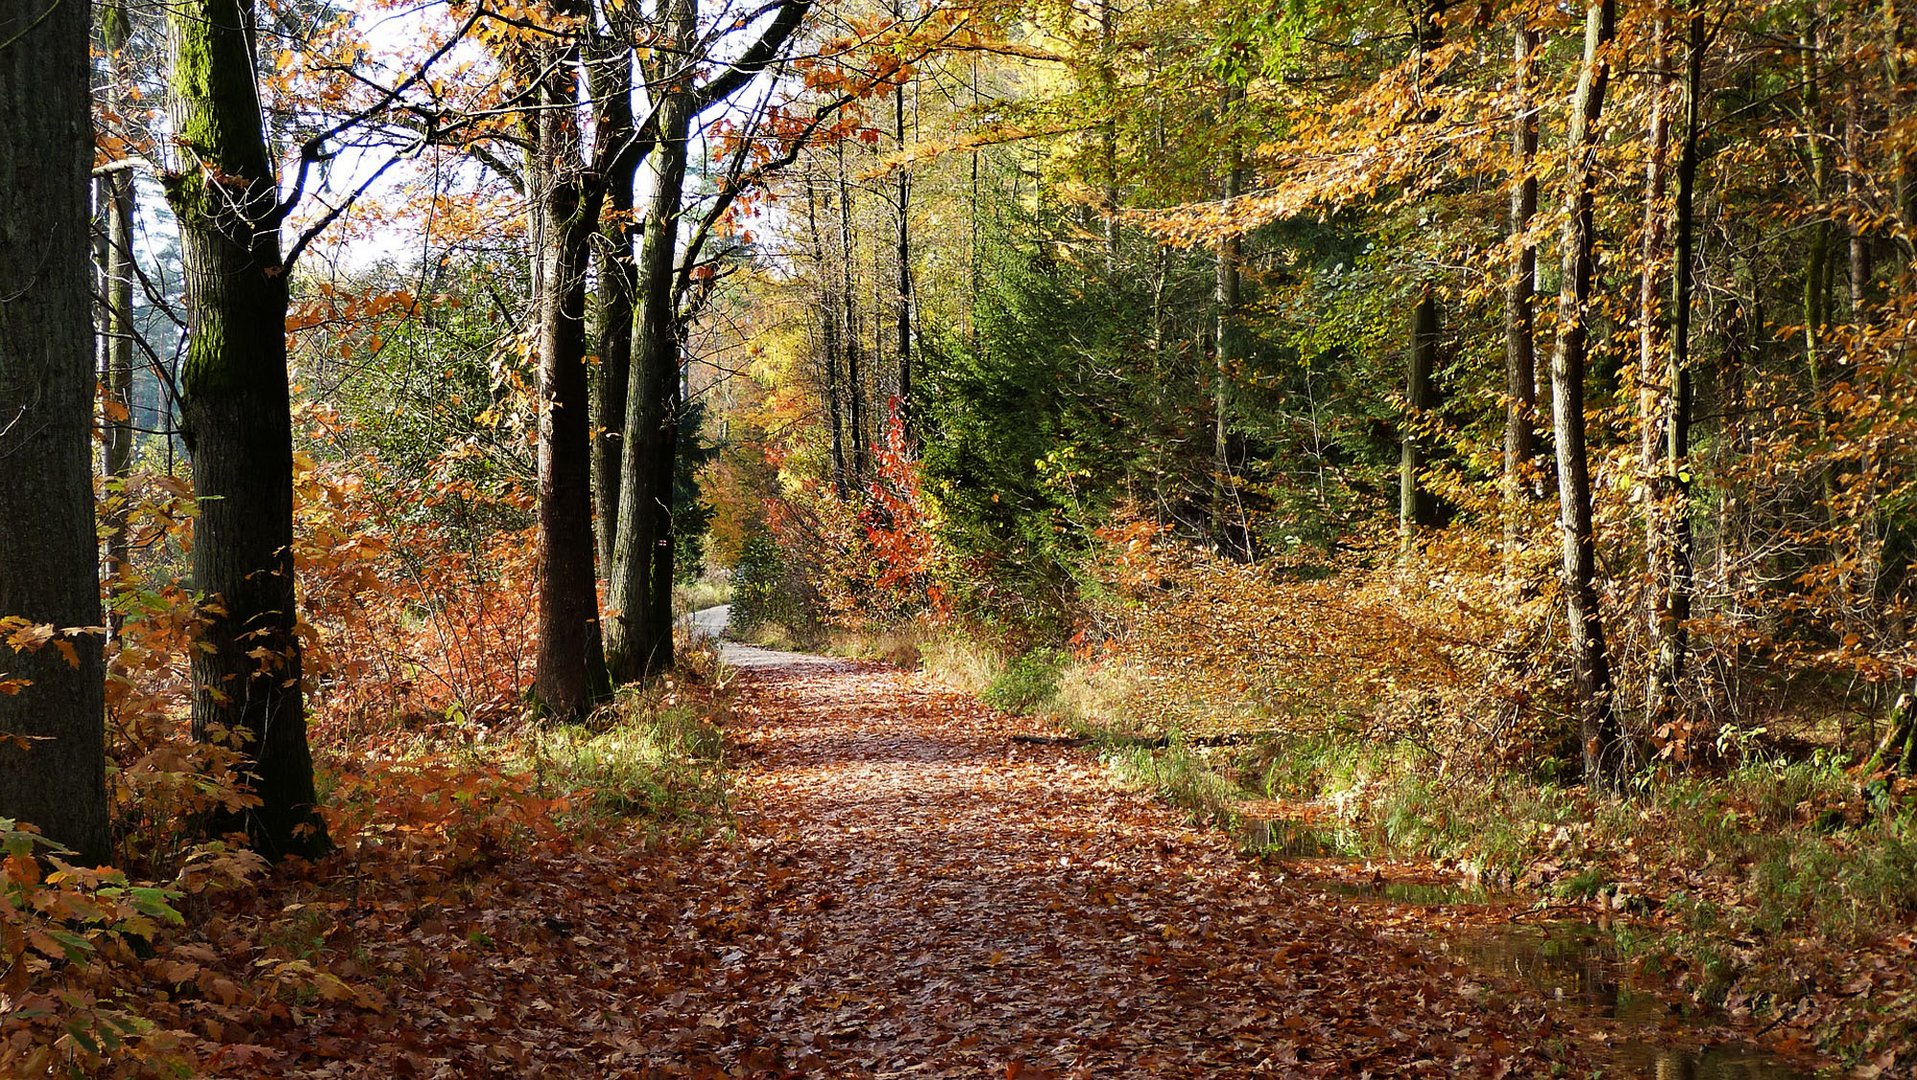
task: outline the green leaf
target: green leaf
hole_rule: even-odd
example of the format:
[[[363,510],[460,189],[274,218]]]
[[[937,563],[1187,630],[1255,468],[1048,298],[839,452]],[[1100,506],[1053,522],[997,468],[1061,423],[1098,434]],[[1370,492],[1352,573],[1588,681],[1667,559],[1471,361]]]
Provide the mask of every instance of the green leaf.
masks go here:
[[[177,891],[154,887],[137,887],[130,890],[129,899],[136,909],[149,916],[176,925],[184,924],[183,916],[172,906],[172,901],[178,900],[181,894]]]
[[[46,934],[59,944],[70,962],[83,963],[94,950],[94,944],[81,936],[62,929],[47,928]]]

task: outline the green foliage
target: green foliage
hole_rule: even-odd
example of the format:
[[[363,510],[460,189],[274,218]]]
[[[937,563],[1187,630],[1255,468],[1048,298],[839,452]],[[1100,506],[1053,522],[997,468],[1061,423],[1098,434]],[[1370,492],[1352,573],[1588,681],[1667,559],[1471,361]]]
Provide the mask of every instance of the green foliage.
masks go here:
[[[686,405],[680,417],[675,465],[672,519],[676,581],[682,584],[694,583],[705,571],[706,542],[715,513],[714,507],[703,500],[699,480],[700,472],[719,456],[720,447],[703,439],[709,411],[701,401]]]
[[[526,753],[539,780],[584,797],[587,812],[603,818],[638,818],[650,827],[705,830],[722,823],[729,805],[730,783],[725,764],[725,735],[692,705],[660,702],[630,691],[614,706],[616,719],[602,731],[581,725],[566,725],[539,734]]]
[[[535,473],[534,457],[522,434],[533,416],[525,391],[536,378],[529,364],[509,343],[513,327],[510,309],[497,302],[499,292],[520,286],[495,266],[470,257],[422,272],[381,264],[340,285],[301,284],[292,319],[300,369],[314,373],[318,397],[335,415],[319,427],[324,439],[313,442],[317,454],[342,458],[369,454],[380,466],[366,473],[378,506],[397,521],[439,523],[473,541],[531,524],[530,503],[511,496],[529,488]],[[395,284],[429,279],[438,291],[423,296]]]
[[[958,559],[973,604],[993,617],[1053,618],[1073,605],[1073,568],[1088,545],[1091,529],[1104,521],[1127,491],[1154,485],[1186,520],[1200,521],[1199,501],[1209,488],[1205,455],[1188,437],[1187,423],[1200,404],[1199,358],[1182,344],[1154,343],[1151,325],[1135,316],[1158,305],[1190,325],[1190,313],[1199,309],[1200,283],[1189,276],[1173,286],[1177,294],[1154,298],[1140,277],[1109,278],[1058,260],[1043,242],[993,247],[986,291],[978,298],[976,335],[944,335],[925,355],[925,486],[943,514],[942,541]]]
[[[1011,661],[979,694],[986,703],[1005,712],[1024,713],[1051,700],[1057,694],[1062,669],[1068,657],[1057,648],[1039,648],[1026,653]]]
[[[1212,770],[1202,756],[1188,746],[1176,742],[1163,748],[1115,746],[1102,753],[1102,761],[1123,781],[1147,787],[1159,798],[1186,811],[1194,821],[1229,829],[1237,823],[1235,807],[1245,794],[1241,789]]]
[[[730,630],[745,638],[773,626],[793,631],[813,625],[818,617],[816,600],[803,575],[789,563],[770,530],[761,525],[747,532],[740,546],[739,559],[733,568]]]

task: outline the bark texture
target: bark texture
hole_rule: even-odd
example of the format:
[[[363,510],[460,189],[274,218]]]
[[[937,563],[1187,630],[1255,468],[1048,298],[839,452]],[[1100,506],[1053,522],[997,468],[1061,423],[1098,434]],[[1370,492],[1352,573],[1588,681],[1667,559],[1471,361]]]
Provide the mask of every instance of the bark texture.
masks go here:
[[[1574,666],[1585,775],[1589,784],[1616,788],[1628,771],[1631,756],[1617,720],[1612,677],[1596,584],[1591,485],[1586,446],[1584,393],[1591,297],[1595,267],[1595,160],[1609,71],[1607,53],[1615,33],[1615,0],[1597,0],[1588,9],[1583,59],[1569,121],[1557,341],[1551,362],[1562,546],[1562,580]]]
[[[578,719],[611,694],[604,668],[595,573],[592,511],[590,402],[585,358],[587,265],[598,220],[599,189],[585,178],[576,112],[576,80],[569,47],[553,45],[539,51],[537,98],[540,105],[527,121],[541,168],[532,198],[541,267],[537,305],[541,407],[538,455],[538,517],[539,647],[535,663],[534,692],[542,708],[556,720]]]
[[[101,619],[89,448],[93,382],[89,200],[92,133],[89,111],[89,21],[87,4],[64,3],[52,6],[13,4],[0,11],[0,102],[0,519],[9,531],[0,551],[0,615],[60,629],[97,626]],[[101,644],[97,633],[71,634],[28,651],[9,648],[0,632],[0,681],[25,680],[18,693],[0,693],[0,816],[33,823],[91,864],[106,861],[107,849]]]
[[[600,575],[609,578],[621,490],[620,459],[631,366],[636,265],[633,249],[636,168],[641,157],[632,108],[632,52],[622,44],[603,41],[596,50],[591,75],[601,143],[612,151],[605,167],[604,219],[601,226],[598,283],[599,308],[598,363],[594,397],[592,459]]]
[[[168,9],[173,42],[172,107],[178,147],[165,187],[181,228],[190,342],[181,377],[183,422],[199,508],[193,547],[193,577],[201,595],[202,647],[193,657],[193,729],[201,739],[236,739],[248,757],[249,780],[262,803],[238,821],[217,820],[216,830],[241,825],[267,856],[316,854],[328,846],[318,813],[303,705],[292,554],[293,464],[285,325],[288,287],[280,253],[278,191],[265,144],[255,82],[253,10],[238,0],[193,0]]]
[[[911,169],[901,165],[896,171],[895,184],[896,219],[895,248],[896,271],[895,330],[898,371],[898,414],[909,446],[916,443],[916,427],[913,406],[913,384],[914,366],[912,326],[914,297],[910,225]],[[895,90],[893,102],[896,140],[901,156],[906,152],[906,119],[905,86],[902,82]]]
[[[1677,719],[1677,685],[1685,665],[1688,643],[1685,621],[1690,617],[1693,568],[1689,465],[1692,390],[1689,363],[1694,287],[1694,205],[1699,153],[1701,66],[1705,30],[1702,14],[1694,12],[1688,20],[1686,68],[1682,90],[1682,116],[1673,208],[1674,236],[1668,349],[1662,357],[1656,423],[1647,425],[1646,459],[1655,464],[1650,479],[1647,548],[1653,599],[1648,627],[1653,661],[1646,685],[1646,717],[1653,733]]]
[[[649,156],[651,191],[638,262],[638,325],[624,431],[622,492],[608,591],[606,658],[611,677],[620,684],[650,679],[670,668],[673,662],[670,584],[672,545],[672,481],[676,459],[680,338],[676,296],[678,236],[694,102],[689,90],[661,90],[657,141]],[[676,0],[667,33],[689,50],[696,25],[696,7],[688,0]],[[665,605],[655,602],[658,565],[663,565],[666,584]]]

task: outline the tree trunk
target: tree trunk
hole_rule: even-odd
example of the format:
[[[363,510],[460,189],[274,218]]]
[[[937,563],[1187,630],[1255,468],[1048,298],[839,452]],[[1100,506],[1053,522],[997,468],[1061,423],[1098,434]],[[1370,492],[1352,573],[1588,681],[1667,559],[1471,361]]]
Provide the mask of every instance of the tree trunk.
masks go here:
[[[1689,363],[1694,287],[1694,209],[1700,123],[1701,66],[1704,43],[1704,15],[1695,11],[1689,16],[1683,99],[1684,108],[1673,212],[1674,238],[1670,340],[1660,387],[1660,445],[1646,445],[1647,452],[1656,453],[1657,465],[1650,488],[1647,543],[1652,573],[1653,601],[1649,627],[1652,663],[1647,682],[1646,717],[1653,733],[1676,720],[1676,687],[1685,665],[1688,643],[1685,622],[1690,615],[1693,567],[1688,464],[1692,390]]]
[[[1416,426],[1428,422],[1438,403],[1434,377],[1440,329],[1439,312],[1433,289],[1425,287],[1413,308],[1407,367],[1406,400],[1406,426],[1401,436],[1400,487],[1400,522],[1403,548],[1409,551],[1415,543],[1418,530],[1438,526],[1440,517],[1436,498],[1423,486],[1421,475],[1429,463],[1430,446],[1428,440],[1416,432]]]
[[[1538,188],[1534,165],[1538,146],[1538,125],[1530,92],[1536,78],[1532,57],[1538,46],[1538,34],[1521,18],[1513,37],[1515,104],[1512,126],[1513,173],[1507,219],[1507,234],[1517,244],[1505,289],[1506,414],[1502,484],[1504,515],[1503,552],[1507,590],[1515,597],[1519,592],[1517,558],[1522,542],[1522,505],[1526,501],[1537,454],[1534,301],[1537,249],[1527,235],[1537,208]]]
[[[576,116],[577,94],[571,57],[549,48],[541,59],[536,112],[528,121],[544,184],[530,192],[542,267],[536,307],[541,406],[538,451],[538,535],[539,645],[535,661],[534,694],[546,714],[560,722],[576,720],[610,695],[604,669],[594,568],[594,534],[592,518],[590,401],[585,356],[585,300],[591,241],[598,225],[599,194],[585,178]]]
[[[843,292],[838,307],[844,326],[841,338],[845,358],[848,423],[848,432],[851,443],[851,474],[853,487],[861,486],[868,471],[868,446],[864,413],[864,390],[861,372],[860,320],[856,296],[857,277],[852,227],[852,205],[844,158],[843,142],[837,147],[839,234]]]
[[[102,389],[103,434],[102,463],[108,486],[103,508],[107,535],[107,571],[115,586],[123,586],[131,569],[126,486],[131,473],[134,444],[132,416],[133,337],[133,242],[134,192],[132,172],[120,168],[105,176],[105,248],[101,275],[104,295]],[[106,108],[114,117],[125,115],[124,86],[132,79],[123,54],[128,42],[128,14],[124,3],[115,1],[104,7],[103,31],[108,57]],[[118,611],[108,608],[109,631],[117,638],[122,620]]]
[[[199,506],[192,556],[195,585],[201,595],[202,643],[193,655],[193,729],[200,739],[237,739],[248,758],[246,773],[262,804],[236,820],[215,820],[216,830],[242,825],[265,855],[316,855],[328,846],[318,813],[303,705],[292,552],[293,464],[285,325],[287,285],[279,247],[277,191],[265,144],[255,78],[253,11],[240,0],[192,0],[169,8],[173,50],[173,125],[181,151],[165,185],[181,231],[190,340],[181,377],[183,424]]]
[[[1118,271],[1120,236],[1119,226],[1118,119],[1116,57],[1116,29],[1117,13],[1114,0],[1100,0],[1098,11],[1100,43],[1100,57],[1097,69],[1104,114],[1099,130],[1101,179],[1103,183],[1103,220],[1106,274],[1114,279]]]
[[[1211,513],[1212,537],[1220,553],[1236,561],[1250,561],[1249,531],[1237,504],[1237,494],[1230,457],[1228,389],[1241,362],[1238,322],[1240,318],[1242,238],[1229,230],[1219,243],[1215,261],[1215,357],[1212,392],[1213,431]],[[1229,132],[1221,158],[1222,196],[1227,202],[1241,195],[1244,181],[1243,151]],[[1236,122],[1232,109],[1245,96],[1241,87],[1227,86],[1221,103],[1220,120],[1227,129]]]
[[[672,567],[672,485],[677,447],[677,391],[680,345],[676,297],[678,232],[694,102],[685,91],[661,92],[659,138],[650,155],[652,188],[637,270],[639,319],[624,431],[622,495],[608,593],[611,614],[607,636],[607,664],[614,680],[621,683],[649,680],[669,669],[674,661],[669,587]],[[687,0],[673,4],[674,37],[690,48],[697,9]],[[663,606],[656,601],[660,575],[668,585]]]
[[[1667,405],[1671,390],[1665,378],[1669,365],[1661,330],[1660,296],[1668,236],[1667,178],[1670,143],[1669,105],[1671,76],[1668,16],[1660,15],[1653,27],[1648,79],[1644,200],[1639,261],[1638,332],[1638,482],[1642,491],[1645,537],[1647,625],[1651,662],[1646,682],[1646,718],[1653,734],[1664,721],[1673,687],[1660,684],[1658,655],[1665,632],[1664,615],[1671,537],[1658,502],[1665,459]],[[1673,263],[1673,281],[1679,275]]]
[[[898,167],[895,185],[896,225],[897,294],[895,300],[896,341],[898,372],[898,413],[908,447],[917,444],[912,396],[913,372],[912,324],[913,288],[909,218],[911,169],[903,163]],[[906,146],[905,110],[905,85],[901,82],[894,95],[895,134],[900,153],[904,154]]]
[[[600,321],[593,418],[592,463],[600,576],[609,578],[618,516],[622,438],[631,366],[636,265],[633,252],[634,177],[640,156],[634,133],[632,55],[628,46],[603,41],[590,74],[602,143],[615,148],[603,177],[606,219],[601,232],[598,283]]]
[[[1668,361],[1662,347],[1659,306],[1668,230],[1667,177],[1670,136],[1668,110],[1669,88],[1669,19],[1661,16],[1654,25],[1650,60],[1644,198],[1639,265],[1638,357],[1639,481],[1649,486],[1662,459],[1664,396],[1663,378]],[[1658,531],[1654,524],[1649,529],[1654,536]],[[1655,563],[1655,544],[1650,553]],[[1647,512],[1647,522],[1656,516]]]
[[[1830,414],[1826,400],[1825,337],[1830,319],[1830,291],[1833,272],[1832,229],[1829,219],[1820,219],[1811,225],[1809,246],[1802,279],[1803,339],[1806,370],[1812,395],[1819,446],[1827,445]],[[1801,89],[1814,205],[1824,206],[1830,194],[1829,160],[1823,104],[1825,28],[1812,11],[1813,24],[1800,38],[1802,65]],[[1828,514],[1835,491],[1836,472],[1826,460],[1818,468],[1822,502],[1818,512]]]
[[[840,379],[841,326],[838,310],[838,287],[828,272],[829,260],[819,223],[816,177],[808,176],[806,183],[809,235],[818,277],[823,406],[829,426],[832,479],[837,496],[843,500],[848,493]]]
[[[1860,79],[1849,79],[1849,99],[1847,103],[1844,139],[1845,155],[1845,183],[1847,199],[1854,212],[1866,203],[1864,177],[1865,107]],[[1869,233],[1863,225],[1853,221],[1848,228],[1849,250],[1848,298],[1850,315],[1854,323],[1862,324],[1866,303],[1871,292],[1872,256]]]
[[[1898,11],[1899,0],[1883,0],[1882,10],[1885,33],[1883,49],[1893,123],[1909,117],[1913,97],[1917,95],[1908,82],[1903,57],[1912,33],[1909,9]],[[1907,265],[1917,253],[1912,246],[1917,243],[1917,155],[1910,151],[1907,139],[1897,139],[1890,186],[1895,196],[1895,212],[1902,227],[1900,248]]]
[[[90,463],[93,374],[88,191],[93,142],[89,106],[89,7],[83,4],[15,5],[0,15],[0,124],[0,315],[0,520],[9,523],[8,541],[0,550],[0,618],[16,617],[59,629],[97,626],[101,616]],[[32,823],[91,865],[107,861],[107,811],[104,774],[103,675],[100,638],[93,634],[65,635],[34,650],[7,648],[0,632],[0,682],[16,692],[0,692],[0,816]]]
[[[1619,787],[1632,765],[1632,753],[1621,732],[1615,709],[1614,690],[1596,586],[1591,484],[1586,449],[1584,387],[1594,266],[1595,159],[1610,64],[1605,54],[1615,34],[1615,0],[1598,0],[1589,7],[1580,77],[1572,103],[1569,126],[1557,341],[1551,362],[1562,544],[1563,576],[1586,780],[1594,786]]]

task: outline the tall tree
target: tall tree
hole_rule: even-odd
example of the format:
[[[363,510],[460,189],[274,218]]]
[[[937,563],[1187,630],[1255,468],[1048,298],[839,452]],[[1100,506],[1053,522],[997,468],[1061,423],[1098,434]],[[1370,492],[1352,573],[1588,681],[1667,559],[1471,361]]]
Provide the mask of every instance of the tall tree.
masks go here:
[[[848,438],[851,443],[850,472],[854,488],[862,484],[867,473],[870,444],[867,438],[864,379],[861,370],[861,319],[857,293],[857,267],[855,256],[851,186],[846,171],[844,147],[842,142],[835,149],[837,172],[837,229],[839,252],[839,271],[835,281],[842,291],[835,307],[842,324],[840,343],[844,353],[846,377]]]
[[[168,9],[173,58],[171,80],[176,159],[163,181],[181,230],[190,339],[181,378],[182,416],[199,509],[193,548],[194,582],[201,595],[202,645],[193,655],[193,728],[202,739],[237,738],[248,759],[246,774],[261,804],[244,814],[243,825],[257,846],[270,856],[320,853],[328,844],[318,813],[303,703],[292,550],[293,468],[285,321],[289,294],[278,232],[284,213],[266,145],[255,73],[257,28],[251,0],[186,0]]]
[[[607,625],[606,658],[612,678],[623,683],[646,679],[668,668],[673,660],[671,612],[654,610],[652,585],[655,563],[670,558],[672,496],[671,483],[678,439],[677,414],[681,328],[675,301],[678,241],[694,101],[683,72],[647,71],[658,121],[656,142],[649,156],[650,196],[637,266],[638,322],[622,453],[622,493],[607,592],[612,611]],[[671,0],[661,35],[670,45],[663,63],[676,67],[689,62],[697,35],[697,0]]]
[[[113,579],[123,582],[129,572],[131,556],[127,515],[126,484],[131,475],[134,444],[132,409],[133,353],[136,330],[133,323],[134,243],[133,225],[135,195],[131,168],[115,167],[103,177],[104,249],[100,273],[104,299],[102,323],[102,462],[104,475],[113,486],[106,500],[107,568]],[[129,100],[126,91],[132,76],[127,54],[131,16],[125,0],[114,0],[103,6],[102,36],[108,60],[103,104],[110,116],[125,117]],[[118,613],[109,612],[110,624],[116,634],[120,623]]]
[[[1513,38],[1512,170],[1507,217],[1507,238],[1513,249],[1505,290],[1504,319],[1506,394],[1502,481],[1504,515],[1503,548],[1507,588],[1515,592],[1518,587],[1516,561],[1521,542],[1521,507],[1529,493],[1529,478],[1537,452],[1536,423],[1537,396],[1534,299],[1538,251],[1529,234],[1539,198],[1535,162],[1538,146],[1538,123],[1533,98],[1539,37],[1525,12],[1519,12]]]
[[[1590,784],[1612,786],[1621,783],[1631,760],[1617,717],[1612,676],[1596,586],[1591,484],[1585,432],[1585,383],[1595,262],[1596,155],[1611,61],[1608,54],[1615,35],[1615,0],[1597,0],[1588,7],[1583,55],[1568,124],[1557,339],[1551,363],[1562,547],[1562,586],[1566,601],[1585,774]]]
[[[588,264],[605,186],[587,174],[578,122],[579,34],[568,24],[582,13],[555,3],[559,27],[535,39],[520,52],[531,104],[522,117],[529,143],[529,203],[538,263],[535,318],[541,405],[538,450],[538,534],[539,641],[533,689],[542,707],[557,720],[576,719],[610,694],[604,670],[594,565],[591,471],[592,454],[585,315]]]
[[[1436,366],[1440,330],[1439,309],[1433,288],[1425,286],[1413,306],[1407,352],[1406,416],[1401,438],[1400,473],[1400,526],[1403,547],[1410,550],[1420,530],[1438,526],[1440,519],[1438,501],[1423,481],[1430,459],[1430,441],[1419,429],[1431,423],[1438,401]]]
[[[829,432],[831,477],[836,492],[842,500],[849,494],[843,417],[844,397],[841,387],[840,339],[843,329],[838,311],[839,289],[829,280],[829,271],[835,262],[828,254],[819,220],[818,192],[821,185],[821,177],[809,173],[806,180],[808,238],[819,285],[818,327],[821,347],[822,389],[821,394]]]
[[[1684,669],[1688,644],[1685,623],[1690,614],[1693,570],[1688,467],[1692,393],[1689,367],[1695,270],[1694,208],[1699,158],[1700,102],[1705,27],[1703,12],[1692,10],[1687,20],[1685,72],[1681,89],[1681,125],[1675,183],[1669,338],[1657,376],[1656,415],[1646,418],[1647,433],[1644,450],[1650,463],[1646,549],[1651,578],[1652,600],[1649,623],[1651,663],[1646,685],[1646,716],[1654,733],[1675,718],[1677,682]]]
[[[9,622],[0,644],[0,816],[31,822],[90,862],[103,862],[107,856],[102,649],[94,628],[101,616],[89,449],[93,393],[88,177],[93,143],[89,113],[89,7],[83,3],[44,5],[11,4],[0,10],[0,258],[0,520],[8,523],[8,540],[0,550],[0,618],[26,620],[28,627]]]
[[[916,442],[916,431],[913,410],[913,281],[911,259],[910,209],[912,169],[902,160],[894,177],[896,289],[894,304],[895,340],[898,370],[898,410],[908,443]],[[893,105],[896,145],[902,158],[907,153],[906,98],[907,81],[902,75],[893,92]],[[903,25],[903,2],[895,5],[895,15]]]
[[[1248,562],[1252,557],[1250,534],[1237,503],[1238,492],[1231,465],[1228,390],[1243,361],[1241,318],[1241,283],[1242,237],[1234,230],[1220,239],[1215,256],[1215,288],[1214,362],[1211,409],[1213,425],[1211,515],[1213,542],[1227,557]],[[1227,204],[1242,194],[1245,181],[1244,154],[1235,133],[1236,111],[1245,95],[1243,86],[1234,81],[1227,84],[1219,110],[1226,143],[1221,152],[1222,196]],[[1116,216],[1108,211],[1108,221]]]
[[[611,160],[604,166],[605,203],[598,263],[599,320],[598,363],[593,406],[593,476],[600,576],[610,573],[619,502],[621,444],[631,366],[636,266],[634,255],[635,176],[642,154],[632,106],[634,57],[621,21],[615,16],[608,32],[596,35],[590,76],[600,140],[611,147]]]
[[[779,57],[811,8],[811,0],[781,0],[758,39],[704,83],[696,81],[700,67],[711,61],[712,37],[701,37],[697,0],[671,0],[661,15],[660,39],[670,45],[654,52],[645,76],[653,101],[653,120],[649,122],[651,189],[637,267],[637,321],[621,461],[621,492],[608,593],[605,659],[612,677],[621,683],[650,679],[673,665],[671,585],[675,565],[673,519],[682,392],[681,365],[684,325],[680,305],[697,251],[680,260],[680,232],[692,129],[700,114],[735,95]],[[702,237],[731,199],[723,194],[697,230]]]

